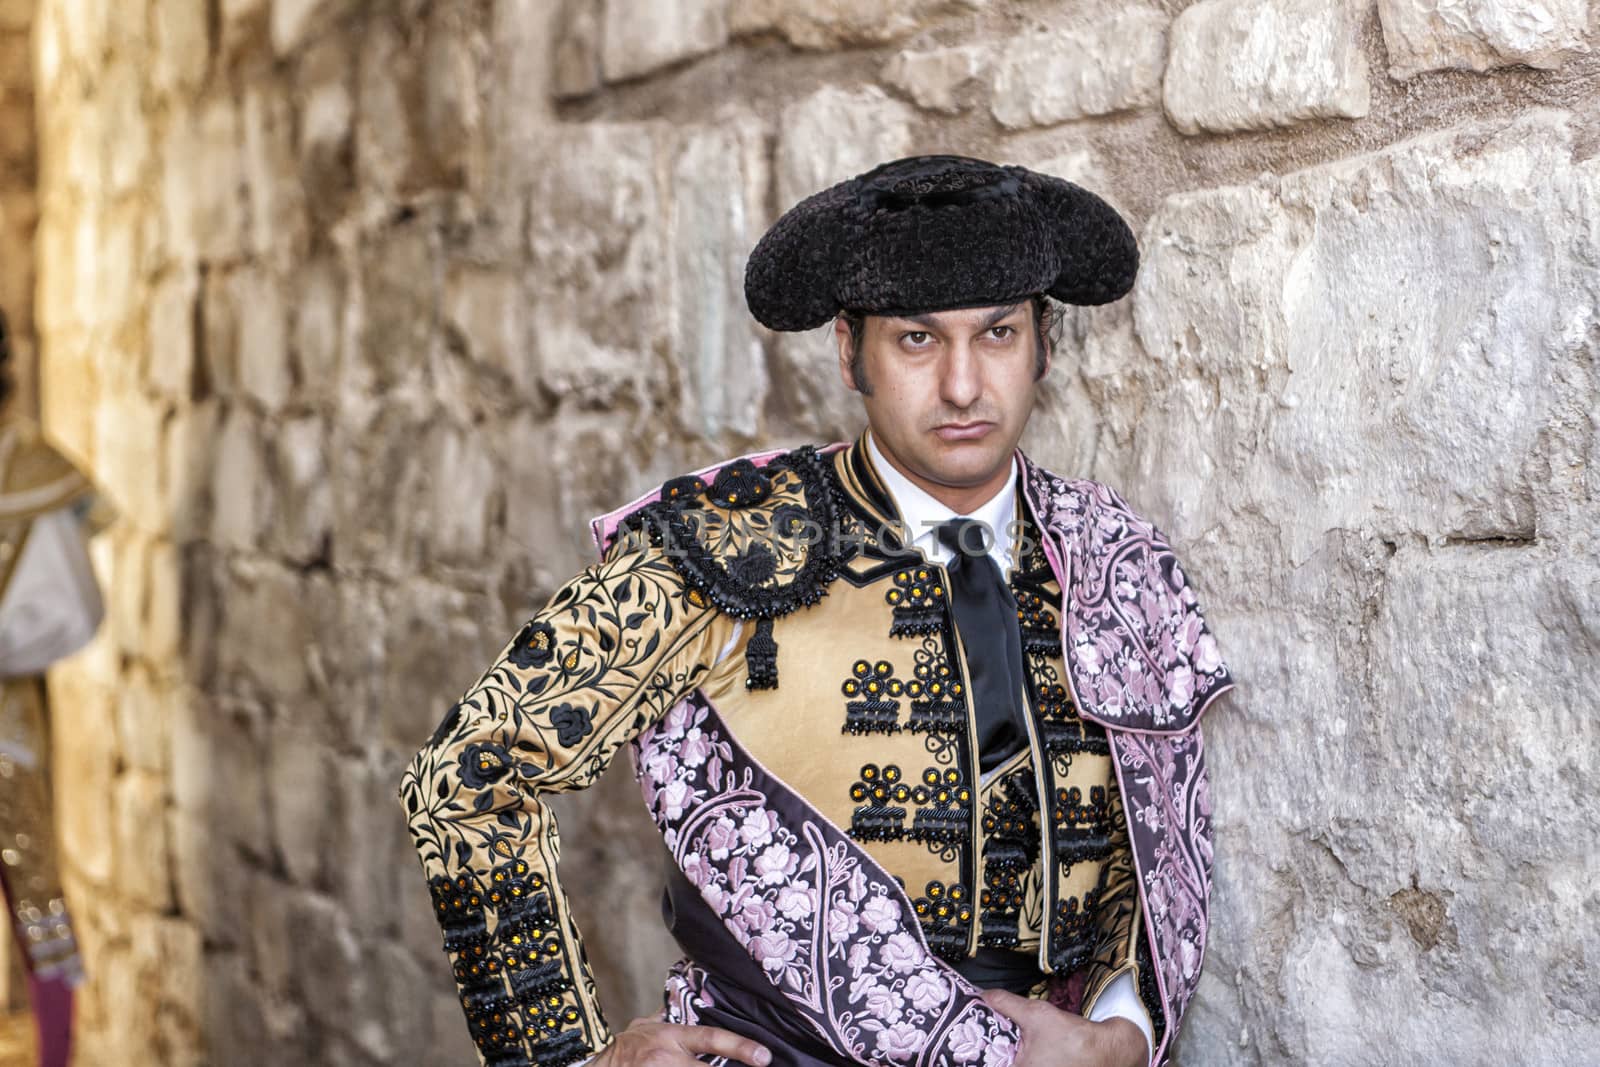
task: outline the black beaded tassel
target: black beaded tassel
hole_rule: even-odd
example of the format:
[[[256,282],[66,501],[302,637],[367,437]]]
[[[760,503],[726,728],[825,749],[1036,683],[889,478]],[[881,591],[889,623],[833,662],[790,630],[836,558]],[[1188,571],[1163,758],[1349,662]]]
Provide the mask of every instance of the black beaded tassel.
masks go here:
[[[755,632],[746,646],[747,679],[745,684],[748,689],[774,689],[778,686],[777,667],[777,655],[778,647],[773,636],[773,621],[771,617],[763,617],[758,620]]]

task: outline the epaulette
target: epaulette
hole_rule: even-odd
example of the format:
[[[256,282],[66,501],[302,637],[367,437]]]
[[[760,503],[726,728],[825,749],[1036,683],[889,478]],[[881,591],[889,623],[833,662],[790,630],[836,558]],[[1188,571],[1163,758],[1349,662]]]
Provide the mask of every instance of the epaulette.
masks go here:
[[[839,499],[827,461],[810,445],[755,461],[739,458],[718,469],[709,482],[694,474],[669,480],[661,488],[659,498],[634,510],[619,523],[616,536],[642,536],[658,546],[692,591],[728,615],[758,623],[746,650],[749,689],[776,688],[776,643],[772,635],[772,620],[818,602],[840,571]]]

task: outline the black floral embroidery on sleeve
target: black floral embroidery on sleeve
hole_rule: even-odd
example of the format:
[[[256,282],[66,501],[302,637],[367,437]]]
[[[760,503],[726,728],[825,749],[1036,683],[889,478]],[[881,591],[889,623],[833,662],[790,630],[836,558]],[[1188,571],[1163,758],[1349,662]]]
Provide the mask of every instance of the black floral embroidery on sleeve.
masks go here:
[[[493,743],[475,743],[467,746],[460,757],[460,778],[468,788],[480,789],[504,777],[511,769],[511,756],[503,746]]]
[[[558,743],[565,747],[575,746],[592,731],[592,717],[589,709],[564,702],[553,709],[550,714],[552,725],[556,726]]]
[[[519,632],[507,654],[509,661],[521,669],[529,669],[544,666],[554,654],[556,637],[554,628],[547,623],[532,620]]]

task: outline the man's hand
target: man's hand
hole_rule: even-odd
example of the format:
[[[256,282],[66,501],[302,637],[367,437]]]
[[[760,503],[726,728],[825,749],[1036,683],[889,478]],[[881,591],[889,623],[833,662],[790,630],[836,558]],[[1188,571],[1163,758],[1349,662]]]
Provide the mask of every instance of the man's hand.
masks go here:
[[[765,1067],[771,1060],[770,1052],[760,1044],[729,1031],[715,1027],[678,1025],[663,1022],[657,1017],[637,1018],[590,1062],[591,1067],[698,1067],[697,1054],[708,1054],[726,1057],[752,1067]]]
[[[1018,1054],[1013,1067],[1148,1067],[1149,1047],[1145,1036],[1136,1024],[1121,1017],[1094,1023],[1079,1015],[1059,1009],[1045,1001],[1026,998],[998,989],[989,989],[981,994],[989,1006],[1016,1023],[1022,1033]]]

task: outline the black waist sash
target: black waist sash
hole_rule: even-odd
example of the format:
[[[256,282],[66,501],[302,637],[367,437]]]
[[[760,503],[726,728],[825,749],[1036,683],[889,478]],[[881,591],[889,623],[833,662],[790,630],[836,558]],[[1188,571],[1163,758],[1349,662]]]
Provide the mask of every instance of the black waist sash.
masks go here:
[[[853,1067],[854,1061],[843,1057],[822,1041],[814,1029],[796,1014],[756,962],[746,952],[679,869],[670,866],[662,903],[663,919],[670,933],[688,956],[706,972],[705,992],[711,1004],[698,1006],[699,1024],[722,1028],[760,1042],[772,1052],[771,1067]]]
[[[707,973],[706,992],[712,1004],[699,1007],[700,1024],[723,1028],[760,1042],[773,1052],[772,1067],[852,1067],[854,1060],[840,1057],[804,1020],[797,1016],[761,968],[747,953],[680,870],[670,865],[662,903],[663,923],[686,954]],[[954,968],[978,988],[1003,988],[1023,996],[1043,977],[1034,954],[985,947]]]

